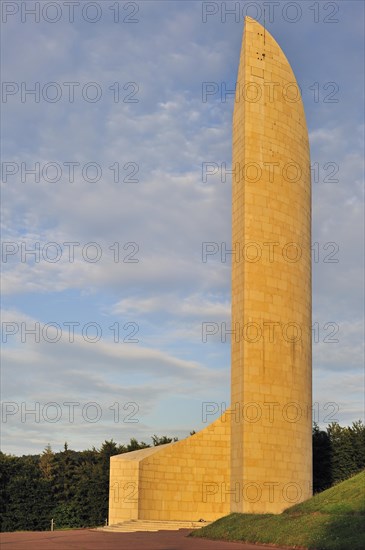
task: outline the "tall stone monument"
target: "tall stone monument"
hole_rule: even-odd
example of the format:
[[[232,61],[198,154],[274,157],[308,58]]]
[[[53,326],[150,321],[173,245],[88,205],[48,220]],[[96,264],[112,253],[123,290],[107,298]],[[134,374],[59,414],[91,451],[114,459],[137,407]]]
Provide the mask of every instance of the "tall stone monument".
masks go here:
[[[240,256],[232,261],[232,324],[240,333],[232,336],[231,375],[231,485],[247,479],[257,484],[257,503],[254,498],[255,488],[252,484],[251,502],[232,499],[231,511],[244,512],[280,512],[289,501],[309,498],[312,475],[311,361],[311,194],[308,134],[300,91],[288,60],[272,36],[254,20],[247,17],[241,53],[233,118],[233,165],[240,175],[232,180],[232,244],[240,243]]]
[[[161,520],[213,520],[233,512],[258,513],[279,513],[286,508],[311,496],[312,467],[311,358],[311,197],[308,135],[300,92],[288,60],[272,36],[255,20],[246,18],[238,75],[233,120],[232,235],[232,324],[231,407],[220,418],[197,434],[178,442],[111,457],[110,480],[109,525],[130,519]]]

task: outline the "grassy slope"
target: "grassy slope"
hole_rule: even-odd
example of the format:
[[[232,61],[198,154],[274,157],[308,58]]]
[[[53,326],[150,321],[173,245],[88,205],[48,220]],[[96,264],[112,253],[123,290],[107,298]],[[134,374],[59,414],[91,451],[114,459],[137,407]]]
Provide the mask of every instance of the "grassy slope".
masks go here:
[[[365,471],[315,496],[307,501],[290,508],[280,515],[272,515],[232,514],[192,533],[192,536],[214,539],[268,543],[287,546],[299,546],[319,550],[365,550]]]

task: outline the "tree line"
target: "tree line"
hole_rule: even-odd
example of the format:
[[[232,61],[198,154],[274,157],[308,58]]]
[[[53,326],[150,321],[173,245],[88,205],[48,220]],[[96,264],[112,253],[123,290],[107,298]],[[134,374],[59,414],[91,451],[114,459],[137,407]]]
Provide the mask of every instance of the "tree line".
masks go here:
[[[156,446],[178,440],[177,438],[161,437],[154,435],[150,445],[132,438],[127,445],[119,445],[112,440],[104,442],[99,449],[80,451],[70,450],[66,442],[62,451],[54,453],[48,444],[41,455],[14,456],[0,452],[0,493],[1,531],[30,530],[49,530],[52,518],[56,529],[99,526],[104,525],[108,516],[109,468],[111,456],[152,446]],[[313,428],[313,484],[314,492],[319,492],[347,478],[365,468],[365,425],[359,421],[353,423],[351,427],[342,427],[337,423],[332,423],[323,431],[315,424]]]
[[[349,427],[342,427],[336,422],[329,424],[325,430],[321,430],[316,423],[313,427],[313,493],[320,492],[352,476],[365,468],[365,426],[361,420],[355,422]]]

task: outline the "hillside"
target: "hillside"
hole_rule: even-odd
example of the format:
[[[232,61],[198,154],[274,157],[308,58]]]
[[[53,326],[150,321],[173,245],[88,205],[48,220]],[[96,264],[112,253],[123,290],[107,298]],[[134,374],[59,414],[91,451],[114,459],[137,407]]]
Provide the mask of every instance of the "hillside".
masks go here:
[[[319,550],[362,550],[365,546],[365,471],[352,477],[300,504],[294,506],[279,515],[273,515],[231,514],[199,530],[193,532],[191,536],[222,540],[241,541],[300,547]]]

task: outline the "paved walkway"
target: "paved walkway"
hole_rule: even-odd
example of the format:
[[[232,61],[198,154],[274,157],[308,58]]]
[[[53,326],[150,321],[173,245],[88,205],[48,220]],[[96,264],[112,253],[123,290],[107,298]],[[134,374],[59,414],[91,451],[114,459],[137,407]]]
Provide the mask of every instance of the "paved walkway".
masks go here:
[[[129,533],[111,533],[99,532],[85,529],[81,530],[58,531],[52,532],[32,532],[0,533],[0,545],[3,550],[83,550],[268,550],[268,546],[205,540],[207,539],[187,538],[189,530]],[[276,546],[274,550],[283,550]]]

